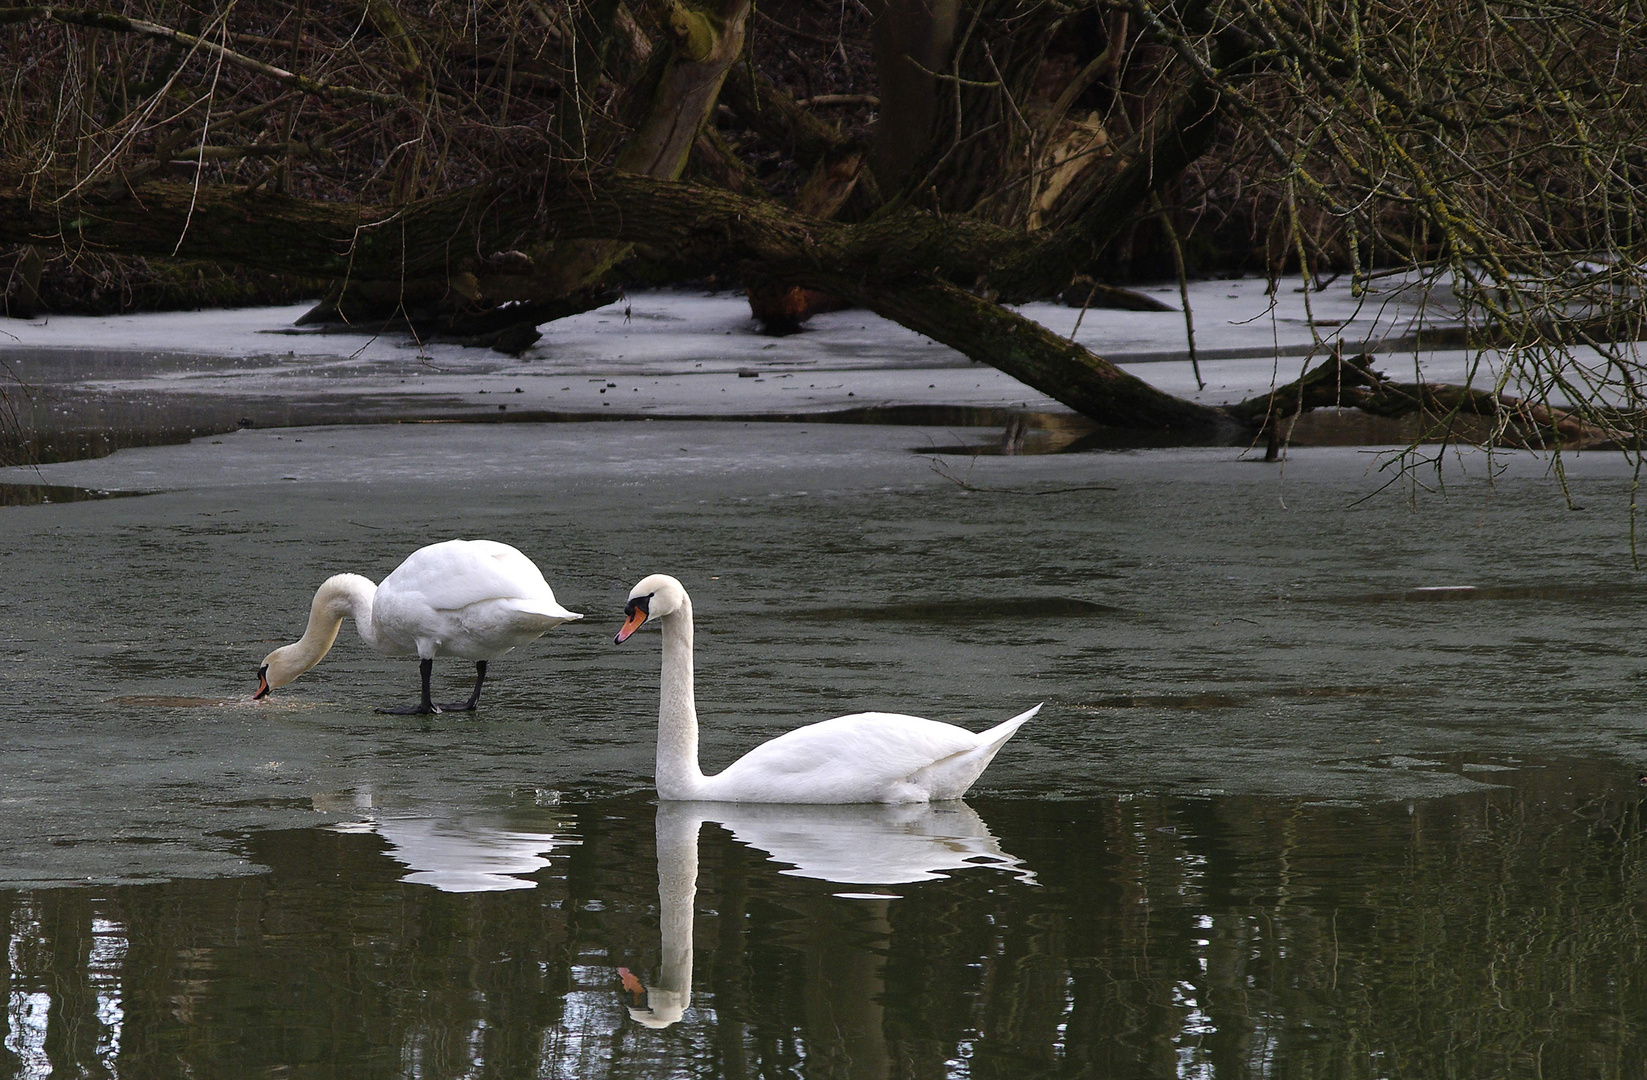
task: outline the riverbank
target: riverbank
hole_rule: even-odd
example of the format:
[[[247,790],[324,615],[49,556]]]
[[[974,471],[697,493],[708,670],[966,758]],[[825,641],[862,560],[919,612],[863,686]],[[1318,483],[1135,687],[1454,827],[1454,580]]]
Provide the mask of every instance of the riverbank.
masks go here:
[[[16,383],[5,448],[11,460],[42,462],[100,456],[124,446],[165,444],[242,428],[397,422],[552,422],[649,418],[928,424],[983,429],[963,444],[995,448],[1009,426],[1008,448],[1032,452],[1079,446],[1156,445],[1160,436],[1101,429],[1033,388],[865,310],[818,315],[798,334],[778,339],[759,334],[741,293],[648,292],[546,327],[544,339],[520,357],[396,336],[311,331],[293,325],[307,305],[111,317],[69,316],[0,325],[0,360]],[[1023,311],[1166,391],[1211,405],[1243,400],[1294,378],[1332,351],[1372,352],[1392,377],[1463,382],[1470,357],[1461,351],[1421,350],[1419,299],[1396,289],[1356,298],[1345,281],[1306,295],[1299,280],[1283,280],[1272,295],[1262,279],[1197,282],[1190,293],[1200,349],[1191,364],[1182,312],[1085,311],[1045,303]],[[1422,434],[1415,424],[1332,410],[1308,417],[1292,434],[1295,445],[1402,444]],[[1434,303],[1422,310],[1423,331],[1435,335],[1457,328]],[[1162,286],[1149,292],[1175,304],[1178,289]]]

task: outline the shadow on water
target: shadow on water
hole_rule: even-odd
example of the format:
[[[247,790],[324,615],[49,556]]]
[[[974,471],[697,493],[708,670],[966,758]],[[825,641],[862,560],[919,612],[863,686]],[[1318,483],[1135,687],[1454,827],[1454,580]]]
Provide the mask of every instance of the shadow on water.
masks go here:
[[[935,416],[908,422],[932,426],[1001,427],[1000,434],[987,440],[910,448],[916,453],[975,457],[1059,454],[1203,446],[1249,447],[1256,445],[1253,431],[1232,421],[1223,427],[1196,431],[1175,431],[1121,428],[1096,424],[1080,416],[994,409],[993,416],[977,416],[971,424]],[[1489,441],[1493,435],[1464,420],[1419,416],[1399,418],[1378,417],[1353,409],[1317,409],[1294,418],[1287,429],[1288,447],[1398,446],[1456,441]]]
[[[54,370],[41,385],[15,396],[0,424],[0,464],[39,464],[101,457],[126,448],[176,444],[247,428],[442,422],[493,424],[612,422],[663,418],[643,409],[559,410],[492,405],[456,395],[347,394],[331,390],[299,391],[278,397],[225,390],[185,393],[146,390],[112,393],[77,384],[71,378],[80,369],[68,361],[66,372]],[[920,426],[970,431],[999,429],[976,441],[911,447],[912,452],[950,456],[1034,455],[1202,446],[1248,447],[1253,432],[1233,421],[1219,428],[1179,431],[1109,427],[1070,412],[1036,411],[996,406],[902,404],[819,411],[756,410],[746,413],[670,413],[666,419],[857,425]],[[1290,446],[1402,445],[1432,440],[1433,431],[1417,420],[1393,420],[1333,408],[1304,414],[1291,425]],[[167,367],[166,358],[150,358],[150,364]],[[254,363],[218,360],[218,365]]]
[[[317,798],[315,807],[346,819],[329,827],[250,833],[241,843],[265,872],[251,877],[130,886],[0,891],[1,1076],[562,1077],[968,1077],[1643,1076],[1647,1062],[1647,852],[1642,793],[1623,769],[1550,761],[1485,767],[1497,784],[1450,797],[1350,807],[1279,797],[1118,797],[1077,801],[1000,800],[910,808],[752,807],[603,800],[440,812],[373,808],[370,795]]]
[[[821,412],[757,411],[746,413],[670,413],[666,418],[645,410],[554,410],[514,407],[505,412],[460,397],[428,396],[295,394],[279,398],[233,393],[137,393],[114,395],[62,385],[47,396],[26,397],[0,427],[0,464],[40,464],[102,457],[127,448],[178,444],[248,428],[411,423],[544,424],[649,420],[921,426],[961,429],[1000,428],[1004,433],[976,446],[915,448],[921,452],[945,454],[1050,453],[1096,449],[1136,449],[1193,445],[1241,445],[1246,439],[1214,434],[1139,431],[1100,427],[1075,414],[1029,412],[1001,407],[934,405],[872,406]]]

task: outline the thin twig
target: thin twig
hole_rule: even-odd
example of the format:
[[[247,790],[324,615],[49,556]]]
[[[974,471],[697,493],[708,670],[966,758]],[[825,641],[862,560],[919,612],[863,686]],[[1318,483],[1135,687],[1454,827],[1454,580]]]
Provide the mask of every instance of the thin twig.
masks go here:
[[[931,463],[932,470],[945,479],[970,492],[1033,496],[1040,496],[1091,491],[1101,491],[1112,492],[1120,490],[1114,486],[1098,485],[1088,485],[1038,490],[1006,489],[974,485],[963,478],[955,475],[945,467],[939,458],[932,458]]]
[[[343,85],[329,84],[287,71],[185,32],[143,20],[101,11],[50,7],[21,7],[17,8],[0,8],[0,24],[44,19],[68,25],[77,25],[123,33],[133,33],[186,45],[209,53],[245,69],[291,86],[305,93],[329,99],[350,99],[390,105],[411,104],[404,96]]]
[[[201,133],[199,148],[200,153],[194,178],[189,207],[172,254],[175,258],[186,237],[197,202],[201,178],[204,171],[204,150],[210,127],[211,112],[222,67],[223,56],[220,51],[214,71],[211,87],[208,93]],[[225,27],[224,34],[226,39],[226,23],[228,14],[237,0],[231,0],[224,10],[220,25]]]

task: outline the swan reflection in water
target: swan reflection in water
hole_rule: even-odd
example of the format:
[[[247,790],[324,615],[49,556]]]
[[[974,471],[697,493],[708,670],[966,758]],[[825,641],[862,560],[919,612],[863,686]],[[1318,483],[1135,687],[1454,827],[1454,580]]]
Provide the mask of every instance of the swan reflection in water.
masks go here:
[[[933,880],[972,866],[1004,870],[1026,884],[1035,884],[1034,875],[1016,858],[1002,851],[980,816],[963,802],[948,802],[904,805],[806,805],[664,802],[658,806],[655,829],[659,887],[659,919],[662,944],[658,985],[643,985],[622,968],[626,990],[646,996],[646,1006],[630,1005],[630,1016],[645,1027],[664,1028],[680,1021],[691,1002],[694,919],[700,827],[705,821],[722,825],[738,842],[765,852],[772,861],[789,865],[779,873],[847,885],[884,886]],[[881,948],[863,952],[864,970],[841,982],[853,1011],[871,1010],[877,1015],[846,1023],[837,1014],[832,1027],[856,1029],[878,1042]],[[841,892],[835,896],[872,901],[878,909],[871,916],[881,935],[890,935],[884,909],[895,893]]]
[[[656,984],[645,984],[620,967],[623,984],[639,1004],[628,1004],[629,1018],[646,1028],[661,1029],[681,1022],[692,1001],[693,938],[701,826],[708,821],[724,827],[737,842],[766,854],[777,873],[848,886],[844,892],[793,897],[806,916],[801,922],[808,969],[804,1007],[810,1058],[827,1074],[879,1080],[892,1074],[883,1021],[884,960],[893,930],[886,909],[899,896],[886,887],[943,879],[955,871],[980,867],[1003,872],[1026,884],[1036,884],[1033,873],[1000,846],[976,812],[960,801],[901,805],[807,805],[671,802],[658,805],[655,822],[661,949]],[[401,880],[451,892],[530,889],[555,850],[578,844],[576,825],[546,812],[527,829],[501,826],[495,816],[478,810],[435,816],[377,807],[369,787],[315,798],[316,809],[359,815],[331,828],[345,833],[376,833],[388,843],[386,854],[410,870]]]
[[[439,817],[375,809],[370,788],[362,788],[352,794],[316,796],[316,809],[372,811],[368,817],[331,826],[334,832],[378,834],[389,844],[386,854],[412,871],[399,880],[431,886],[443,892],[460,893],[533,889],[538,883],[528,876],[551,864],[546,856],[556,849],[577,845],[582,842],[571,837],[572,823],[551,819],[545,821],[554,831],[540,832],[500,827],[491,815],[472,813]]]

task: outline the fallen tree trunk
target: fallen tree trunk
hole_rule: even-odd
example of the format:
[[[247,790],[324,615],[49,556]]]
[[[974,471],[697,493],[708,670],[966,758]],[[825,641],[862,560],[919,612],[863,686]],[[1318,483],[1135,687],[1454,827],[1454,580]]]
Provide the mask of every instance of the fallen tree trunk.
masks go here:
[[[754,262],[766,275],[842,295],[1004,371],[1102,423],[1125,427],[1206,428],[1223,423],[1217,411],[1165,394],[1015,312],[984,300],[943,279],[990,277],[993,268],[1025,264],[1042,245],[1033,237],[976,222],[967,227],[932,213],[909,210],[861,225],[846,225],[804,217],[764,200],[613,171],[594,183],[550,182],[487,185],[389,210],[299,200],[262,193],[248,195],[155,181],[112,195],[70,191],[53,207],[41,208],[16,195],[0,195],[0,239],[70,246],[75,242],[131,253],[180,254],[342,279],[357,277],[396,286],[400,280],[448,280],[458,289],[494,287],[489,278],[521,272],[503,254],[556,238],[636,242],[671,253],[681,276],[733,262]],[[180,247],[176,238],[193,215]]]
[[[1305,412],[1323,408],[1351,408],[1383,417],[1424,416],[1430,418],[1438,436],[1451,436],[1458,419],[1478,419],[1490,425],[1493,444],[1524,449],[1614,449],[1636,445],[1637,439],[1623,426],[1588,420],[1572,412],[1501,393],[1452,384],[1394,382],[1372,368],[1374,357],[1364,354],[1349,359],[1336,354],[1295,381],[1258,396],[1223,408],[1224,414],[1254,429],[1257,437],[1268,437],[1268,458],[1278,457],[1284,423]]]
[[[1192,402],[1161,391],[1074,342],[1013,311],[944,282],[934,281],[892,289],[865,288],[838,278],[824,287],[838,295],[850,296],[865,307],[981,361],[1042,392],[1095,421],[1111,426],[1183,432],[1238,428],[1244,423],[1219,409]]]
[[[1557,410],[1470,388],[1394,383],[1353,362],[1336,360],[1269,394],[1220,409],[1164,393],[1034,321],[953,284],[953,279],[1000,281],[1045,252],[1036,236],[910,209],[854,226],[802,217],[772,203],[681,183],[611,172],[595,182],[548,178],[484,185],[394,209],[311,201],[155,180],[117,192],[65,191],[56,202],[29,202],[12,182],[0,185],[0,242],[93,247],[135,254],[181,255],[313,276],[394,282],[401,275],[431,280],[465,275],[484,290],[494,278],[522,273],[520,248],[560,238],[639,242],[668,253],[681,276],[730,263],[752,262],[768,275],[842,296],[988,364],[1102,424],[1132,429],[1263,434],[1278,419],[1311,408],[1342,406],[1385,415],[1467,413],[1504,420],[1497,428],[1518,445],[1619,446],[1625,436]],[[499,313],[476,329],[491,333],[521,319]],[[546,318],[577,308],[522,307],[520,316]]]
[[[74,247],[81,243],[122,253],[202,258],[344,281],[387,280],[421,298],[452,294],[502,300],[553,300],[556,293],[581,288],[628,243],[671,251],[684,271],[749,260],[774,280],[818,266],[866,279],[935,278],[967,286],[982,285],[1010,302],[1055,296],[1127,226],[1141,203],[1207,150],[1217,124],[1219,94],[1203,81],[1193,81],[1163,112],[1162,120],[1115,152],[1126,162],[1063,228],[1034,233],[905,206],[858,225],[843,225],[793,213],[767,200],[674,182],[709,111],[741,34],[745,3],[723,0],[719,22],[682,7],[681,53],[664,74],[684,80],[683,87],[660,88],[645,121],[610,170],[501,176],[473,186],[390,207],[305,201],[231,187],[114,179],[94,189],[60,182],[57,191],[42,177],[0,176],[0,241]],[[539,250],[560,240],[560,256],[499,271],[485,263],[496,252]],[[820,156],[842,149],[812,132]]]

